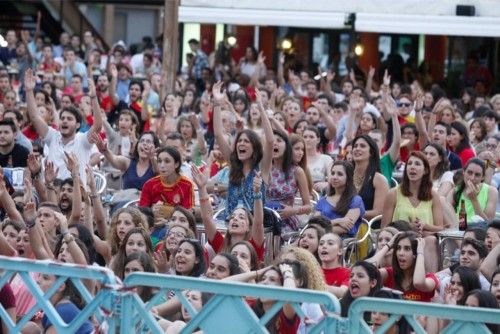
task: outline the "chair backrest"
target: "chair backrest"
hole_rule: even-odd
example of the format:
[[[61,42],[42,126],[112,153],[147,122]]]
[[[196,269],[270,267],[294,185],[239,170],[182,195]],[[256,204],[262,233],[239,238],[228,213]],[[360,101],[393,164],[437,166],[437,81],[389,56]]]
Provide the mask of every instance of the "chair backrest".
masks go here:
[[[106,189],[107,185],[107,181],[105,175],[100,172],[93,170],[94,177],[97,191],[98,194],[102,194]]]
[[[123,207],[125,208],[130,206],[137,207],[139,202],[139,199],[134,199],[136,200],[132,200],[124,204]]]
[[[361,223],[354,238],[349,239],[344,241],[346,242],[344,249],[344,261],[348,263],[354,263],[367,257],[373,246],[373,242],[371,236],[371,231],[370,222],[363,218]]]

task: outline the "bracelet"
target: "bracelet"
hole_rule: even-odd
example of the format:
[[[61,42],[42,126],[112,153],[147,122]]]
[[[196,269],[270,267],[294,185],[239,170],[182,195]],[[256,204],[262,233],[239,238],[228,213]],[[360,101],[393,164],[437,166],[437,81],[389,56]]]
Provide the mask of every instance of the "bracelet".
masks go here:
[[[283,277],[284,281],[286,279],[295,279],[293,275],[294,274],[290,274],[288,275],[284,275]]]
[[[89,195],[90,199],[94,199],[98,198],[99,195],[97,194],[91,194]]]
[[[254,193],[253,196],[253,200],[262,200],[262,193]]]
[[[417,256],[420,255],[424,255],[424,253],[422,252],[417,252]]]
[[[36,223],[36,219],[34,218],[32,219],[26,220],[25,223],[28,230],[34,227]]]
[[[204,203],[210,201],[210,197],[203,197],[205,198],[201,198],[199,199],[200,203]]]

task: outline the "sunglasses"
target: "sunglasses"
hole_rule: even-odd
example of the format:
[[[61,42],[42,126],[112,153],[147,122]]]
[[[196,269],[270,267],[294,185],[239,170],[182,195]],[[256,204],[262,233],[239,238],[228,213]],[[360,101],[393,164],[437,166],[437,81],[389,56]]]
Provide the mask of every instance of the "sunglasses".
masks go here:
[[[399,103],[399,106],[402,107],[410,107],[413,105],[410,103]]]

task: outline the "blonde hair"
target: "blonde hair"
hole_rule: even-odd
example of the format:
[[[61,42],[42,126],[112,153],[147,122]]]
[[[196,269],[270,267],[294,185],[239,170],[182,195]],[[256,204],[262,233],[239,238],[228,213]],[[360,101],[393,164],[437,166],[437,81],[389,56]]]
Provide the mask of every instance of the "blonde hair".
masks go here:
[[[302,248],[294,246],[286,246],[283,250],[282,254],[290,253],[294,255],[297,261],[301,263],[305,268],[307,275],[308,289],[319,291],[327,291],[327,286],[325,282],[322,269],[320,265],[312,253]]]

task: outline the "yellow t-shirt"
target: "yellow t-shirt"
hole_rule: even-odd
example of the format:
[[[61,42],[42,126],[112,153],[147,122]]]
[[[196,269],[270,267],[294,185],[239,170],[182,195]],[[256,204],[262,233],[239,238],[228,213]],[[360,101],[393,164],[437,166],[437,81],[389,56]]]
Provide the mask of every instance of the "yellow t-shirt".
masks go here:
[[[432,199],[428,201],[420,201],[417,207],[413,206],[408,197],[407,197],[402,194],[400,186],[398,186],[396,190],[397,194],[396,205],[393,215],[392,219],[393,221],[400,220],[411,222],[418,218],[420,219],[420,221],[426,224],[433,225]]]

